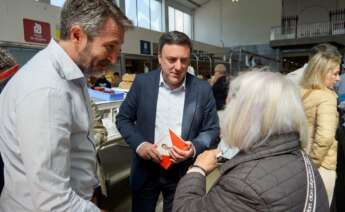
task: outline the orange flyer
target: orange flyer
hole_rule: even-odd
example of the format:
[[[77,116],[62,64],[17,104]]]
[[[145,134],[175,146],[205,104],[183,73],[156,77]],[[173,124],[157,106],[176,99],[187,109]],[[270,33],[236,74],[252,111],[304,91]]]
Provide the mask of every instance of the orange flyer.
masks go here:
[[[189,145],[179,136],[173,131],[174,130],[169,129],[169,135],[167,136],[165,136],[165,138],[160,140],[157,145],[157,148],[162,157],[160,164],[163,168],[167,170],[172,164],[170,154],[170,152],[173,146],[175,146],[180,149],[183,150],[187,150],[189,149]]]

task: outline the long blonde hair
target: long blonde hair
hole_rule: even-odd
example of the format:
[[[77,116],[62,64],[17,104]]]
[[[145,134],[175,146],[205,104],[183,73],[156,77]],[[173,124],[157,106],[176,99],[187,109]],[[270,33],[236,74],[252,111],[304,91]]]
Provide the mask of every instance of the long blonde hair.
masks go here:
[[[262,71],[255,69],[253,71],[245,73],[237,77],[231,82],[228,97],[229,101],[224,112],[224,116],[222,124],[222,133],[224,141],[233,147],[237,147],[242,151],[247,151],[254,147],[257,147],[264,143],[270,136],[294,132],[300,135],[301,147],[305,146],[308,138],[307,131],[307,123],[297,87],[291,82],[278,73]]]
[[[335,68],[340,65],[341,61],[341,56],[339,52],[335,47],[331,46],[333,48],[327,48],[323,50],[320,51],[310,58],[302,79],[301,84],[300,82],[301,87],[305,88],[306,89],[322,89],[326,87],[325,83],[326,75]]]

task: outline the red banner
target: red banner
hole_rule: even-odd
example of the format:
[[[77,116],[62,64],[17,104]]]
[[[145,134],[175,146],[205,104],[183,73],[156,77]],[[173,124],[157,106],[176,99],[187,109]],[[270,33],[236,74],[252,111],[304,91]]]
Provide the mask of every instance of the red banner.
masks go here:
[[[39,43],[48,44],[51,38],[51,33],[50,24],[45,22],[42,22],[34,20],[27,19],[23,19],[24,33],[25,40],[26,42],[30,42]]]

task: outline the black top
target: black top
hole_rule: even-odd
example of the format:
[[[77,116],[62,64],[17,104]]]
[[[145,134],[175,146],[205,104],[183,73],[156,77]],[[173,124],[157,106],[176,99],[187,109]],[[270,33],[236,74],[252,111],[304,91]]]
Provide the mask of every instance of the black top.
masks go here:
[[[97,79],[95,83],[95,86],[98,87],[102,87],[111,88],[111,83],[104,77],[100,77],[102,78]]]
[[[228,90],[228,85],[227,78],[226,76],[222,76],[215,82],[212,88],[213,92],[216,102],[216,106],[217,110],[221,110],[224,108],[227,96]]]

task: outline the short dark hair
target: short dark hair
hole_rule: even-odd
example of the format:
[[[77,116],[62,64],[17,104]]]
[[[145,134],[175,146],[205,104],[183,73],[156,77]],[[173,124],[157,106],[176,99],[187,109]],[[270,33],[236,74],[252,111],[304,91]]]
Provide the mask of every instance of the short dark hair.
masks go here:
[[[341,55],[336,47],[328,43],[321,43],[311,48],[309,55],[309,59],[310,59],[318,53],[321,52],[325,52],[333,56],[341,57]]]
[[[113,18],[116,23],[125,30],[133,27],[133,24],[111,0],[66,0],[61,11],[60,36],[62,40],[67,40],[69,35],[70,28],[74,25],[80,25],[90,39],[98,35],[99,31],[109,17]]]
[[[16,65],[15,59],[12,56],[12,55],[5,50],[1,48],[0,49],[0,74],[3,70],[4,71]]]
[[[164,45],[166,44],[170,44],[185,45],[189,47],[190,51],[191,54],[192,50],[192,43],[189,37],[184,33],[177,31],[173,31],[169,32],[162,34],[159,40],[159,53],[161,53]]]

